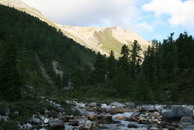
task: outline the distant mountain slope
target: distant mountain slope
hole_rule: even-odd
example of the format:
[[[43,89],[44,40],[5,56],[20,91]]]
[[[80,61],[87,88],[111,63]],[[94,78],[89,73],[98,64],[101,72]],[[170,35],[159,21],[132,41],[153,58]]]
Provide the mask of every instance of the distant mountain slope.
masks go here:
[[[117,57],[118,55],[119,57],[120,50],[124,43],[130,46],[133,41],[136,40],[140,43],[143,49],[146,49],[149,44],[150,46],[150,43],[139,36],[134,32],[129,30],[124,30],[120,27],[118,26],[110,28],[91,27],[86,27],[72,26],[68,26],[62,25],[64,33],[69,37],[70,37],[82,45],[94,50],[99,51],[104,54],[109,54],[110,50],[114,50]]]
[[[31,7],[26,4],[21,0],[0,0],[0,3],[7,6],[13,7],[19,10],[24,11],[29,14],[37,17],[43,21],[54,27],[58,30],[61,30],[64,35],[70,38],[71,38],[78,43],[84,46],[97,52],[99,51],[103,54],[109,55],[111,49],[115,52],[116,56],[116,57],[120,56],[120,50],[124,43],[130,46],[133,41],[136,40],[139,42],[143,49],[144,51],[150,43],[139,36],[134,32],[130,30],[124,30],[118,26],[110,28],[90,27],[69,26],[67,25],[60,25],[50,20],[44,16],[37,10]]]

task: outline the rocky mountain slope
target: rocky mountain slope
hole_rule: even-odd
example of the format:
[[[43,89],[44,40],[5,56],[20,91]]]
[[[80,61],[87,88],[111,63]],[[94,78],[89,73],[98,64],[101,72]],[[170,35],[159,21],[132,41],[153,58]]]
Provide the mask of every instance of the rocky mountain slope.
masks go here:
[[[5,6],[13,7],[19,10],[24,11],[29,14],[39,18],[40,19],[45,22],[63,32],[64,35],[70,38],[71,38],[78,43],[84,46],[97,52],[99,51],[100,52],[107,55],[111,52],[109,51],[112,50],[115,52],[117,58],[120,54],[120,50],[124,43],[125,44],[129,45],[135,40],[137,40],[141,45],[144,51],[150,43],[139,36],[134,32],[130,30],[124,30],[120,27],[116,26],[116,27],[107,28],[93,27],[82,27],[76,26],[60,25],[48,19],[44,16],[37,10],[31,7],[26,4],[21,0],[0,0],[0,4],[7,5]]]
[[[119,26],[107,28],[93,27],[88,27],[70,26],[62,26],[63,28],[64,34],[73,39],[82,45],[94,50],[99,51],[103,54],[109,54],[110,50],[114,50],[116,56],[119,56],[120,50],[123,45],[123,44],[130,45],[135,40],[137,40],[141,45],[143,49],[146,49],[149,44],[150,46],[150,43],[139,36],[134,32],[130,30],[124,30],[120,27]]]

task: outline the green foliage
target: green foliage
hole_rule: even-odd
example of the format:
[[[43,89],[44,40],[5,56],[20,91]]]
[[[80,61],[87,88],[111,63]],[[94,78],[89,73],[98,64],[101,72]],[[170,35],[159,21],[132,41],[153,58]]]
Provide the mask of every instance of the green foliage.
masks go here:
[[[107,62],[105,57],[103,56],[98,52],[97,57],[96,55],[96,60],[94,64],[94,67],[95,69],[92,74],[92,79],[93,83],[98,83],[96,84],[101,83],[103,83],[106,79],[107,81]]]
[[[142,102],[145,101],[149,101],[155,97],[151,97],[151,89],[149,85],[149,82],[147,81],[145,76],[141,73],[137,76],[136,82],[135,80],[135,84],[133,90],[133,95],[132,93],[133,97],[133,100]]]
[[[131,54],[130,57],[131,61],[130,59],[131,63],[131,75],[132,79],[135,79],[137,75],[140,71],[140,65],[142,61],[142,58],[140,54],[141,50],[142,50],[140,45],[139,45],[138,41],[135,40],[132,45],[132,50],[130,50]]]
[[[15,45],[13,41],[2,42],[2,50],[3,50],[1,55],[0,70],[0,97],[6,100],[10,101],[14,101],[20,99],[21,95],[21,89],[22,85],[19,73],[17,68],[16,53],[16,49]]]
[[[53,93],[57,88],[64,87],[66,82],[62,77],[68,76],[68,80],[69,79],[74,82],[75,87],[82,86],[88,84],[87,82],[90,78],[92,70],[92,65],[96,57],[95,53],[88,49],[78,44],[71,39],[64,37],[60,30],[56,30],[56,29],[48,25],[44,22],[23,12],[20,12],[12,8],[6,7],[0,4],[0,71],[0,84],[5,86],[9,86],[9,89],[14,83],[16,87],[11,87],[15,89],[24,86],[28,89],[36,89],[38,86],[38,95],[44,95]],[[20,96],[19,88],[17,92],[12,93],[7,91],[2,90],[3,96],[10,95],[9,97]],[[58,71],[63,72],[63,76],[55,72],[53,62],[56,62]],[[6,52],[5,46],[10,45],[16,47],[10,47],[11,51]],[[7,40],[7,36],[10,36],[10,41]],[[14,55],[8,59],[9,55]],[[13,54],[17,52],[17,55]],[[15,90],[9,90],[12,91],[17,91]]]
[[[107,65],[108,63],[107,67],[108,65],[108,79],[112,79],[116,76],[117,68],[117,64],[114,53],[111,49],[110,55],[107,60]]]

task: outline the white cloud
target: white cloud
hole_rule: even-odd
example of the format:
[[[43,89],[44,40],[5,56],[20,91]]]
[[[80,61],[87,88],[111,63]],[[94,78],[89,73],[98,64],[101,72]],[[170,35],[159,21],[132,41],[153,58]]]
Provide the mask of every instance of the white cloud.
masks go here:
[[[118,25],[123,27],[124,28],[128,28],[132,25],[131,24],[135,22],[139,14],[138,10],[135,6],[135,0],[46,0],[48,1],[42,0],[22,0],[31,6],[39,10],[45,15],[49,18],[57,22],[62,24],[90,26],[92,25],[111,26],[113,26]]]
[[[154,30],[154,25],[149,24],[146,22],[141,22],[143,23],[136,24],[136,28],[139,30],[146,32],[153,32]]]
[[[148,11],[150,11],[154,12],[155,16],[156,17],[160,17],[162,15],[167,15],[169,16],[168,20],[167,20],[169,24],[177,26],[181,26],[187,28],[194,28],[194,10],[193,12],[194,4],[194,0],[189,0],[184,2],[180,0],[150,0],[152,1],[142,6],[143,10]]]

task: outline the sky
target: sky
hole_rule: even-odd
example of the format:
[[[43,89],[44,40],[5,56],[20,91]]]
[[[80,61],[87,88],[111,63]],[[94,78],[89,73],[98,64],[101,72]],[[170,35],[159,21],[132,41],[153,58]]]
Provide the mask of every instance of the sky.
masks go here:
[[[194,35],[194,10],[193,12],[194,4],[194,0],[23,0],[24,2],[40,11],[43,15],[57,23],[65,25],[82,26],[89,26],[106,27],[119,26],[125,29],[129,29],[134,31],[147,40],[151,40],[156,39],[161,41],[169,36],[173,31],[175,34],[175,38],[181,33],[186,31],[190,35]]]

